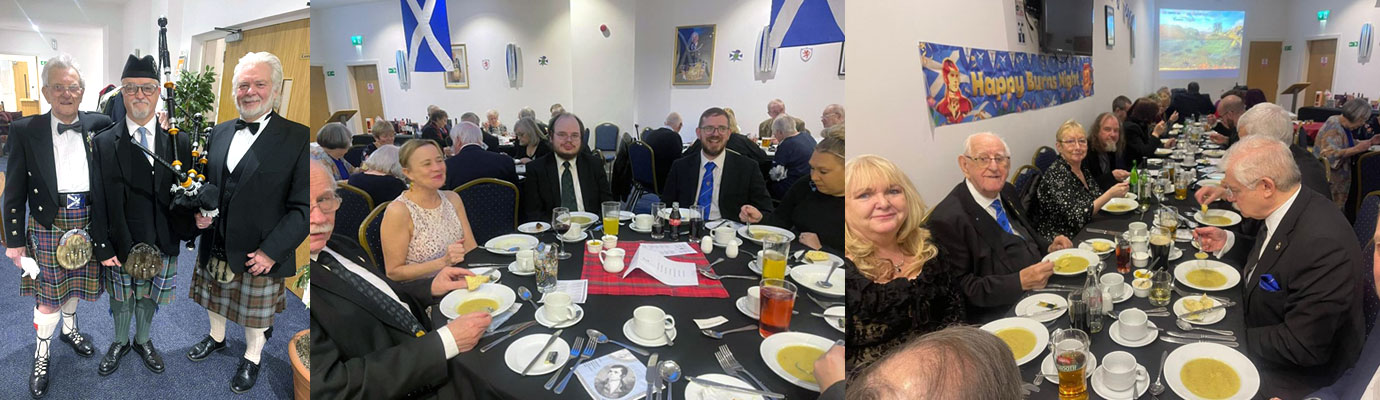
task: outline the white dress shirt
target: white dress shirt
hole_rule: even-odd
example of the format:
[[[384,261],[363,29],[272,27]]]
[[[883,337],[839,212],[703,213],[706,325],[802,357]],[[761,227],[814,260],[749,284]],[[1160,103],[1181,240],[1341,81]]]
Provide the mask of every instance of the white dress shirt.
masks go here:
[[[555,159],[557,170],[557,176],[558,192],[565,169],[564,164],[566,161],[570,161],[570,168],[573,184],[577,209],[571,211],[603,212],[600,210],[588,210],[583,203],[583,199],[578,170],[579,166],[578,161],[580,157],[577,156],[569,160],[565,160],[558,155]]]
[[[327,252],[351,273],[361,277],[367,282],[378,290],[397,302],[406,310],[411,311],[409,305],[401,300],[395,292],[381,279],[375,274],[336,252],[333,251],[328,248],[324,248],[323,251]],[[443,347],[445,351],[446,358],[449,359],[459,354],[458,346],[455,343],[454,338],[447,325],[437,330],[438,336],[442,341]],[[316,261],[318,256],[313,254],[312,261]]]
[[[251,123],[258,123],[258,131],[254,132],[250,132],[248,128],[237,130],[232,138],[231,142],[227,151],[227,166],[230,171],[234,171],[238,164],[254,143],[267,125],[270,113],[266,113],[255,121],[251,121]]]
[[[1000,191],[997,198],[990,198],[982,195],[973,184],[970,180],[965,179],[965,183],[973,198],[978,205],[983,209],[995,220],[997,219],[996,209],[991,205],[995,201],[1000,199]],[[1007,216],[1008,224],[1012,221],[1012,213],[1003,206],[1003,211]],[[1015,229],[1014,224],[1012,224],[1012,234],[1021,237],[1019,230]]]
[[[50,130],[53,136],[52,138],[56,169],[56,185],[59,193],[74,193],[87,192],[90,188],[89,171],[83,134],[70,129],[63,132],[57,132],[59,121],[56,116],[50,114]],[[80,117],[73,119],[72,123],[80,123]]]
[[[138,125],[126,116],[126,123],[127,131],[134,143],[141,144],[141,137],[137,130],[140,128],[145,128],[147,133],[147,149],[156,154],[158,136],[157,123],[157,118],[150,118],[148,122],[144,125]],[[152,156],[145,154],[146,158],[151,166],[154,164]]]
[[[711,158],[706,154],[701,151],[701,166],[694,178],[697,182],[696,188],[694,195],[697,202],[698,200],[700,191],[703,184],[703,178],[705,171],[705,166],[710,162],[715,162],[715,168],[712,173],[712,178],[714,183],[712,192],[711,205],[706,221],[722,219],[722,214],[719,205],[719,201],[722,184],[722,176],[727,149],[725,149],[715,158]]]

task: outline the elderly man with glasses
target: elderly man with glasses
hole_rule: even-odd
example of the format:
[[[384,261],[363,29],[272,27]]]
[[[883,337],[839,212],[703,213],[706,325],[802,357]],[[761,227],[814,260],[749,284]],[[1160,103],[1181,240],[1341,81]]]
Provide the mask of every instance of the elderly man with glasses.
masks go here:
[[[66,54],[47,60],[42,72],[44,99],[52,106],[49,113],[17,120],[12,126],[4,192],[4,226],[7,257],[25,272],[20,279],[20,295],[36,299],[33,322],[37,338],[33,368],[29,382],[31,397],[38,398],[45,395],[48,383],[51,336],[60,319],[64,321],[59,339],[71,346],[80,357],[91,357],[95,351],[89,336],[79,331],[76,316],[77,300],[97,301],[101,295],[100,267],[90,256],[89,231],[105,231],[102,221],[92,220],[88,199],[93,182],[88,163],[89,149],[87,137],[111,125],[110,119],[104,115],[77,111],[85,88],[77,64]],[[85,248],[84,257],[70,258],[72,252],[80,253],[78,247]]]

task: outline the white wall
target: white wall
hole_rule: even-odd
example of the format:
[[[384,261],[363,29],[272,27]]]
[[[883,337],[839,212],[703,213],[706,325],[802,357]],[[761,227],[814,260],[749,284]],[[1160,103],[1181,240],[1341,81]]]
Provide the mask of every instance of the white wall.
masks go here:
[[[1346,47],[1348,42],[1359,40],[1361,24],[1371,23],[1373,32],[1380,31],[1380,9],[1368,1],[1350,0],[1310,0],[1294,2],[1283,15],[1288,26],[1288,38],[1283,44],[1293,46],[1292,50],[1283,52],[1279,80],[1281,89],[1291,84],[1307,80],[1305,68],[1307,53],[1307,40],[1336,38],[1338,43],[1332,90],[1336,92],[1361,92],[1372,99],[1380,99],[1380,40],[1374,40],[1371,60],[1365,64],[1358,63],[1357,48]],[[1325,25],[1316,20],[1316,12],[1325,9],[1331,9],[1330,18]],[[1301,97],[1298,103],[1300,107],[1312,104],[1312,97]],[[1289,96],[1281,96],[1286,102]]]
[[[632,132],[635,106],[634,80],[627,78],[634,75],[635,41],[637,34],[634,18],[637,11],[651,4],[639,4],[634,0],[571,0],[570,5],[570,36],[572,83],[572,102],[565,105],[566,109],[577,114],[590,130],[602,122],[614,122],[623,132]],[[605,24],[609,30],[607,38],[598,28]]]
[[[1129,31],[1119,16],[1116,29],[1117,45],[1109,50],[1100,40],[1093,46],[1094,97],[1065,104],[971,123],[933,128],[930,120],[918,45],[919,40],[984,49],[1033,51],[1037,46],[1027,32],[1027,45],[1018,46],[1015,10],[1008,2],[851,1],[846,18],[851,40],[846,49],[850,73],[856,77],[844,88],[849,108],[849,158],[864,154],[877,154],[892,160],[907,173],[929,206],[936,204],[963,178],[956,162],[964,140],[969,134],[991,130],[1007,140],[1013,157],[1011,172],[1028,163],[1038,146],[1053,145],[1055,129],[1070,117],[1088,126],[1099,112],[1108,111],[1115,96],[1142,94],[1150,91],[1153,35],[1146,10],[1153,9],[1153,1],[1132,1],[1137,13],[1136,41],[1137,57],[1132,61],[1127,47]],[[1095,38],[1101,39],[1103,30],[1102,6],[1111,2],[1096,2]]]
[[[1289,29],[1284,21],[1288,4],[1298,0],[1156,0],[1156,8],[1203,10],[1245,10],[1244,36],[1242,45],[1241,64],[1236,77],[1203,79],[1165,79],[1156,75],[1155,83],[1151,90],[1164,86],[1172,88],[1184,88],[1191,80],[1200,83],[1200,93],[1209,94],[1214,102],[1224,93],[1237,84],[1246,85],[1246,67],[1245,63],[1248,58],[1249,42],[1254,41],[1282,41],[1286,39]],[[1154,43],[1147,55],[1157,63],[1158,32],[1150,30]],[[1157,23],[1158,9],[1142,15],[1149,21]],[[1128,95],[1133,98],[1149,94],[1149,90],[1136,96]],[[1282,84],[1279,88],[1284,89],[1289,84]],[[1356,29],[1359,35],[1359,25]]]
[[[96,2],[84,2],[79,8],[75,2],[26,2],[21,9],[17,2],[0,3],[0,40],[0,53],[36,57],[41,62],[62,53],[70,54],[81,67],[87,90],[80,107],[84,110],[94,110],[98,92],[103,86],[116,80],[124,60],[111,61],[110,52],[120,40],[123,29],[120,20],[110,21],[103,19],[110,15],[121,15],[123,9],[121,5]],[[41,83],[41,67],[35,66],[37,80],[32,87],[40,101],[40,109],[46,113],[49,107],[38,90]],[[30,21],[38,25],[41,35],[30,28]],[[58,47],[55,51],[49,42],[53,39],[57,39]],[[16,107],[8,102],[6,106],[12,111]]]

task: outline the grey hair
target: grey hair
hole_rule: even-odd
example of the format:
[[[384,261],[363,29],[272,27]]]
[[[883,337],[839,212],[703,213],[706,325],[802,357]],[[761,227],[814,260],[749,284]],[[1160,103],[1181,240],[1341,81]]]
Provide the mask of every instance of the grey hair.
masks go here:
[[[529,107],[523,107],[518,114],[519,119],[524,118],[535,118],[535,111]]]
[[[770,101],[769,101],[768,105],[769,109],[771,106],[778,105],[784,108],[785,107],[784,103],[781,99],[777,98]]]
[[[772,133],[781,133],[784,135],[791,135],[797,133],[795,125],[795,118],[783,112],[773,119],[771,126]]]
[[[538,141],[547,140],[534,117],[528,116],[520,119],[514,124],[513,131],[517,137],[518,136],[531,135],[528,140],[534,140]]]
[[[667,127],[672,126],[683,123],[682,117],[676,112],[670,112],[667,116],[664,122]]]
[[[333,150],[349,148],[351,144],[351,135],[350,131],[344,124],[337,122],[332,122],[324,125],[317,134],[316,142],[323,148]]]
[[[370,154],[368,158],[363,161],[362,167],[367,170],[383,172],[403,180],[407,180],[405,176],[402,172],[402,168],[399,161],[399,156],[400,148],[395,145],[385,145],[380,147]]]
[[[1301,173],[1287,145],[1275,139],[1254,135],[1250,135],[1230,147],[1222,162],[1227,172],[1231,173],[1246,189],[1254,189],[1263,178],[1271,178],[1279,190],[1288,191],[1298,187],[1301,181]]]
[[[452,130],[452,140],[455,144],[457,148],[462,145],[482,143],[482,133],[478,125],[468,121],[462,122]]]
[[[495,109],[489,109],[486,113],[486,117],[492,117],[497,118],[499,114],[499,112]]]
[[[826,106],[824,110],[825,113],[834,112],[842,119],[845,115],[843,106],[838,104],[831,104]]]
[[[926,399],[1020,399],[1022,390],[1019,368],[1010,360],[1014,357],[1008,346],[993,334],[970,326],[955,326],[930,333],[908,341],[862,371],[847,392],[846,398],[850,400],[893,399],[911,398]]]
[[[471,112],[466,112],[461,115],[460,120],[462,121],[471,122],[477,125],[480,123],[479,117],[475,113]]]
[[[242,72],[251,68],[258,64],[266,64],[270,67],[274,98],[273,108],[278,108],[282,100],[281,95],[282,84],[284,77],[283,67],[281,62],[277,56],[268,52],[249,52],[238,60],[233,73],[232,86],[238,81]]]
[[[41,72],[44,84],[46,85],[52,82],[51,71],[58,69],[69,69],[77,72],[79,84],[84,90],[85,84],[78,65],[71,55],[64,53],[49,59],[43,67]]]
[[[387,133],[396,133],[391,122],[386,121],[382,116],[376,117],[371,130],[371,135],[377,137]]]
[[[963,152],[960,154],[971,155],[973,146],[976,138],[989,136],[999,140],[1002,144],[1006,156],[1010,156],[1010,148],[1004,139],[994,133],[988,132],[980,132],[969,135],[964,141],[963,146]]]
[[[1345,102],[1341,107],[1342,115],[1344,116],[1353,123],[1364,122],[1371,116],[1372,110],[1365,102],[1357,100]]]
[[[555,115],[558,114],[566,112],[564,108],[561,104],[557,103],[556,103],[551,106],[549,110],[551,114]]]
[[[334,188],[338,185],[336,179],[322,162],[310,162],[311,173],[315,174],[319,170],[321,175],[324,175],[329,186],[328,187]],[[316,179],[313,175],[311,179]],[[333,189],[331,193],[335,193]]]
[[[1286,143],[1291,143],[1295,134],[1292,130],[1292,119],[1287,110],[1278,105],[1271,103],[1260,103],[1248,110],[1240,116],[1237,123],[1239,131],[1248,134],[1244,136],[1261,136],[1277,140]]]

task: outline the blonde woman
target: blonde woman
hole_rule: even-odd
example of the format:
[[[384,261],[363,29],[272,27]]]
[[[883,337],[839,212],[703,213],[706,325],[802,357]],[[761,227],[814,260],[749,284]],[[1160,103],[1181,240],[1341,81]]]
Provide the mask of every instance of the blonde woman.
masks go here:
[[[964,303],[952,274],[955,268],[947,268],[939,262],[944,259],[925,225],[928,210],[909,178],[888,160],[874,155],[863,155],[845,164],[845,252],[849,263],[845,266],[848,325],[847,369],[851,374],[871,363],[889,350],[911,338],[960,322],[965,314]]]
[[[1088,152],[1087,136],[1083,127],[1073,119],[1062,124],[1056,133],[1056,149],[1060,157],[1043,174],[1036,187],[1036,202],[1032,211],[1036,231],[1046,237],[1067,236],[1074,237],[1100,208],[1111,199],[1124,196],[1128,189],[1128,184],[1124,182],[1116,183],[1105,189],[1100,188],[1091,172],[1082,163]]]
[[[411,186],[387,206],[381,228],[383,257],[387,278],[403,284],[416,283],[429,285],[432,277],[443,268],[463,262],[466,254],[476,247],[464,204],[455,192],[440,189],[446,181],[445,159],[439,144],[429,139],[413,139],[404,144],[400,150],[400,163]]]

